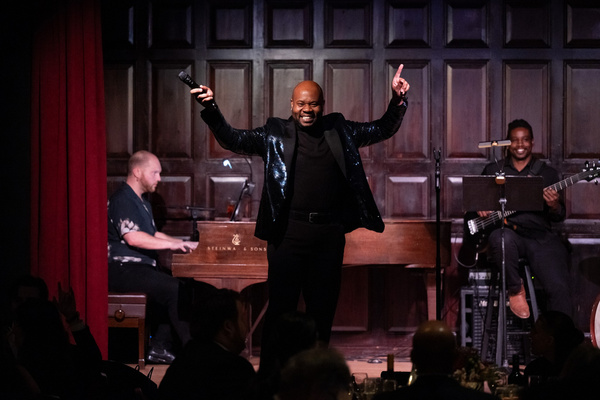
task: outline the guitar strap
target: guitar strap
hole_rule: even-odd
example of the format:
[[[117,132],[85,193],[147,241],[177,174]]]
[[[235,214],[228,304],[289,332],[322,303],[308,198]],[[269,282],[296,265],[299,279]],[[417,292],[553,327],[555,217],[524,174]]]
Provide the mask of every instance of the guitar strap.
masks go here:
[[[530,175],[538,176],[545,165],[545,163],[539,159],[535,159],[534,163],[533,164],[530,169]]]

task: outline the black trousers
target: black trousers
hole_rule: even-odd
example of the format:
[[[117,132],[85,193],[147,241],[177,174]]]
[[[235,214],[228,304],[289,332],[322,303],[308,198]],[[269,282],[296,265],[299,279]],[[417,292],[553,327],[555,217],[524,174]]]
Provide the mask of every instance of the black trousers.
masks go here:
[[[277,244],[269,243],[267,247],[269,304],[265,317],[261,345],[261,368],[263,373],[271,367],[276,357],[276,346],[274,342],[273,331],[278,318],[284,313],[297,310],[299,299],[302,293],[307,312],[316,322],[319,340],[328,343],[331,335],[331,329],[337,305],[341,282],[341,272],[345,243],[344,227],[339,223],[321,224],[290,220],[282,241]]]
[[[153,312],[159,308],[166,310],[170,324],[178,336],[183,346],[191,339],[189,323],[179,317],[178,306],[180,286],[180,281],[174,277],[159,271],[151,265],[130,263],[113,262],[109,263],[108,278],[109,291],[120,292],[139,292],[146,293],[151,311],[149,319],[151,321]],[[169,325],[159,324],[157,330],[153,333],[152,345],[158,348],[172,349],[172,338]]]
[[[510,293],[520,290],[521,280],[518,259],[524,257],[528,259],[531,271],[537,281],[539,281],[545,293],[548,310],[554,310],[563,312],[573,318],[573,309],[569,282],[568,251],[558,236],[550,232],[540,232],[531,237],[522,236],[512,229],[504,228],[506,277],[507,287]],[[490,234],[489,241],[490,254],[496,266],[500,269],[502,265],[502,229],[496,229]]]

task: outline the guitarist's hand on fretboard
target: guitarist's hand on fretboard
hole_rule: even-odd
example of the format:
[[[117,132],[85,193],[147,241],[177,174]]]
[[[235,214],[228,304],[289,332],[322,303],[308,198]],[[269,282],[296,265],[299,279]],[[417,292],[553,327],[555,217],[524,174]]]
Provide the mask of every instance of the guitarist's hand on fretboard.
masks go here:
[[[543,193],[543,197],[544,199],[551,211],[558,213],[560,210],[561,205],[560,204],[560,197],[558,192],[551,187],[548,187],[544,189]]]
[[[478,216],[483,218],[487,218],[488,216],[492,214],[492,211],[477,211]]]

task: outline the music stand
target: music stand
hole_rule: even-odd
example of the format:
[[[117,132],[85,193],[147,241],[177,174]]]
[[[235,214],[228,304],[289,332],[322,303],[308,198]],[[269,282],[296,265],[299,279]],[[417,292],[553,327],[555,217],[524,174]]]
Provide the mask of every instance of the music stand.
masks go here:
[[[506,205],[513,211],[542,211],[544,204],[543,197],[544,179],[539,176],[502,176],[479,175],[463,177],[463,211],[501,211],[501,221],[505,221]],[[499,295],[498,312],[499,310],[496,350],[496,364],[500,366],[508,366],[507,354],[506,309],[506,277],[504,224],[501,224],[502,259],[501,272],[501,289]]]

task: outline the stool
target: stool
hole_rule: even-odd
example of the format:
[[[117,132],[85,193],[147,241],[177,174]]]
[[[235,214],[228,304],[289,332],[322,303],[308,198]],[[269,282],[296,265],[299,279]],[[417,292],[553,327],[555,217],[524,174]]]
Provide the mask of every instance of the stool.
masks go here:
[[[499,306],[498,301],[501,284],[499,274],[492,274],[492,279],[489,290],[484,330],[482,340],[481,352],[483,357],[487,357],[490,335],[490,331],[494,330],[493,325],[493,315],[495,303]],[[519,267],[523,272],[524,278],[524,282],[530,305],[530,313],[531,327],[539,317],[539,312],[532,275],[530,269],[528,260],[524,258],[519,258]],[[507,335],[521,335],[523,338],[523,345],[525,352],[524,356],[525,358],[522,362],[529,363],[529,342],[527,338],[529,330],[512,331],[506,330]],[[496,317],[496,344],[497,342],[497,336],[500,332],[500,326]],[[505,323],[506,325],[511,311],[507,310],[506,314],[507,320]],[[499,349],[496,349],[496,362],[498,359]],[[508,307],[508,303],[503,306]]]
[[[108,292],[108,324],[109,328],[137,328],[138,334],[138,363],[141,369],[145,367],[145,354],[148,338],[146,323],[146,312],[147,298],[145,293],[124,293]]]

